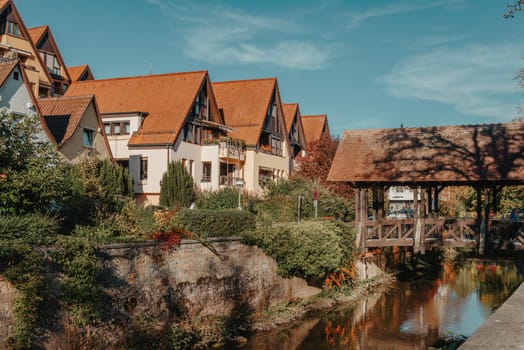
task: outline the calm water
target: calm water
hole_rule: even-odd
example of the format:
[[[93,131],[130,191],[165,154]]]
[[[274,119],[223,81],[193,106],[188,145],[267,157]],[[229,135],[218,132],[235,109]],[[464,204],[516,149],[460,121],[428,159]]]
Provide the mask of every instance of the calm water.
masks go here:
[[[251,338],[246,349],[253,350],[299,350],[348,349],[398,350],[407,349],[426,350],[440,339],[452,335],[470,336],[482,323],[511,293],[524,279],[518,272],[514,264],[510,262],[498,262],[469,261],[459,268],[454,268],[450,265],[445,265],[441,277],[435,281],[414,286],[407,283],[399,283],[386,293],[378,293],[362,299],[357,304],[336,310],[320,318],[306,321],[300,326],[291,330],[279,331],[264,335],[257,335]]]

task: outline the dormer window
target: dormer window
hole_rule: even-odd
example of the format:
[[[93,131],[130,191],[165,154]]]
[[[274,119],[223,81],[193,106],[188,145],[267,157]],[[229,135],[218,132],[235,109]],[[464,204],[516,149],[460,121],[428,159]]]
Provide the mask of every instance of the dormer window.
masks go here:
[[[20,29],[17,23],[9,21],[7,23],[7,33],[11,35],[20,37],[22,36],[21,33]]]
[[[206,84],[204,84],[204,85],[197,95],[196,95],[192,111],[194,118],[197,119],[209,120],[208,95],[207,97],[206,88]]]
[[[44,63],[47,67],[50,73],[56,76],[60,76],[61,74],[61,67],[58,61],[58,60],[54,54],[46,52],[40,52],[40,55]]]

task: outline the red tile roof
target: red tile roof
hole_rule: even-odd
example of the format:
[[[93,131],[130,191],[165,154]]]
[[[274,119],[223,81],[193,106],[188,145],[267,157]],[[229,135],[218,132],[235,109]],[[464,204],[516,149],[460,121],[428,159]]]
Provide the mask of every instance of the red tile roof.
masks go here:
[[[84,71],[88,70],[90,74],[91,72],[89,67],[86,63],[85,65],[76,66],[72,67],[68,67],[67,69],[71,79],[73,82],[78,81],[79,81],[80,77],[86,72]]]
[[[308,145],[321,139],[322,136],[330,137],[329,133],[329,129],[327,125],[327,119],[327,115],[318,115],[302,116],[302,123],[304,130],[306,141]],[[327,135],[322,135],[323,129],[327,126]]]
[[[74,82],[66,92],[66,96],[95,94],[101,114],[133,112],[147,112],[148,114],[138,132],[132,136],[129,142],[130,145],[146,145],[171,144],[175,142],[199,90],[208,75],[206,71],[175,73],[159,75],[151,75],[134,77]]]
[[[290,131],[289,128],[290,129],[298,110],[298,103],[283,103],[282,106],[285,122],[285,123],[288,128],[288,132]]]
[[[20,60],[11,60],[9,61],[0,61],[0,86],[2,86],[7,79],[11,74],[14,69],[18,64]]]
[[[28,28],[28,31],[31,41],[36,45],[41,38],[45,32],[45,31],[49,29],[50,28],[46,25],[43,26],[31,28]]]
[[[267,79],[244,80],[213,83],[213,88],[219,108],[223,110],[224,119],[226,125],[233,128],[231,136],[245,141],[247,145],[257,145],[259,140],[265,118],[273,92],[277,86],[277,78],[265,78]]]
[[[85,112],[89,105],[93,100],[93,95],[88,95],[86,96],[82,96],[60,97],[39,99],[38,102],[42,114],[45,118],[69,116],[69,119],[65,133],[61,141],[59,139],[59,145],[66,143],[76,130]],[[58,139],[54,141],[57,143]]]
[[[0,10],[4,8],[9,2],[9,0],[0,0]]]
[[[433,182],[463,183],[481,181],[517,181],[524,184],[524,121],[515,123],[478,125],[388,129],[375,129],[346,131],[340,143],[328,177],[329,181],[366,182],[377,182],[410,183]]]

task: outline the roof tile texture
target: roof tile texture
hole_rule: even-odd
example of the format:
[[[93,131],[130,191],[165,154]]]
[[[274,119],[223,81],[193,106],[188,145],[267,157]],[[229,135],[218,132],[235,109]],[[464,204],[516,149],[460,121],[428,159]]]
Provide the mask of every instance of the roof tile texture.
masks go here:
[[[308,145],[319,140],[322,136],[322,132],[327,121],[327,115],[311,115],[309,116],[302,116],[302,123],[304,130],[306,141]]]
[[[223,82],[213,83],[213,88],[219,108],[223,109],[225,124],[233,128],[230,135],[235,138],[242,139],[249,145],[257,145],[273,92],[276,87],[277,78],[266,78],[268,79],[247,80]]]
[[[56,116],[70,116],[67,128],[63,138],[60,143],[61,145],[68,141],[71,136],[73,135],[79,124],[86,110],[93,99],[92,95],[86,96],[59,97],[39,99],[38,102],[42,115],[46,118]]]
[[[81,76],[89,67],[86,63],[85,65],[76,66],[72,67],[67,67],[68,72],[72,81],[74,82],[79,80]]]
[[[207,75],[207,71],[200,71],[196,72],[177,73],[102,80],[94,80],[78,82],[74,82],[66,92],[66,96],[95,94],[100,112],[104,114],[110,113],[143,112],[149,113],[138,132],[132,136],[129,142],[130,145],[165,144],[173,144],[181,129],[197,94]]]
[[[4,83],[9,77],[11,73],[17,64],[18,64],[19,60],[10,60],[12,61],[8,61],[0,62],[0,85],[1,87]]]
[[[41,38],[42,36],[48,28],[48,26],[44,26],[46,25],[43,26],[31,28],[28,28],[28,32],[32,42],[36,45]]]
[[[363,182],[402,182],[406,183],[427,182],[469,182],[492,181],[524,181],[524,121],[501,124],[386,129],[353,130],[345,132],[337,150],[328,179],[332,181]]]

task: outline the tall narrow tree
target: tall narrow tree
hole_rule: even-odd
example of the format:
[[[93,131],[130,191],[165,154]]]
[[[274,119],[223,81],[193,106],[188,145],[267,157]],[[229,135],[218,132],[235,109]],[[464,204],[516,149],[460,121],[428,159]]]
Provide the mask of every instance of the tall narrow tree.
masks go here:
[[[195,199],[194,181],[183,164],[179,161],[176,162],[172,162],[168,165],[168,169],[164,174],[161,181],[160,198],[160,205],[173,208],[189,207]]]

